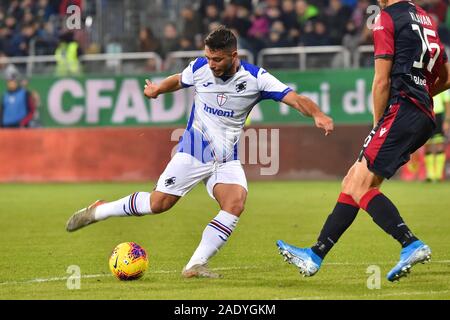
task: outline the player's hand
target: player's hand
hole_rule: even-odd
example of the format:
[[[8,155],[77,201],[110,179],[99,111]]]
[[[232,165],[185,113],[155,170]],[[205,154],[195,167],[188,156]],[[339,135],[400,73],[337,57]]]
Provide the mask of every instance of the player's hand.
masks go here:
[[[151,80],[145,79],[146,83],[144,86],[144,95],[148,98],[153,98],[153,99],[157,98],[159,94],[158,91],[158,86],[150,81]]]
[[[334,129],[334,124],[332,118],[329,117],[322,113],[319,114],[314,117],[316,127],[321,128],[325,130],[325,134],[326,136],[330,134]]]

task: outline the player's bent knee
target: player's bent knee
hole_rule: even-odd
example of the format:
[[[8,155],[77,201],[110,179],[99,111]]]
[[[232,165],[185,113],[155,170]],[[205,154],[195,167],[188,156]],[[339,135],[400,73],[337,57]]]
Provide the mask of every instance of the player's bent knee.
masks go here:
[[[350,194],[354,200],[355,202],[359,204],[361,199],[363,196],[368,190],[363,191],[359,190],[354,190],[350,192]]]
[[[167,199],[163,199],[163,200],[157,203],[154,209],[152,204],[152,212],[155,213],[162,213],[167,211],[172,208],[175,203]]]
[[[226,204],[222,207],[222,210],[226,211],[234,215],[239,216],[241,215],[245,208],[244,202],[236,201],[238,202],[234,202]]]
[[[164,212],[162,204],[160,201],[155,201],[151,202],[151,209],[152,213],[156,214]]]
[[[152,194],[151,203],[151,207],[152,213],[156,214],[165,212],[166,211],[173,207],[179,198],[179,197],[171,195],[161,194],[159,194],[154,196]]]
[[[355,183],[354,181],[349,181],[347,187],[345,191],[342,191],[345,193],[349,195],[353,198],[355,202],[359,203],[361,198],[369,189],[370,188],[365,187],[359,183]]]
[[[345,176],[341,183],[341,192],[348,194],[350,193],[350,180],[348,176],[349,175]]]

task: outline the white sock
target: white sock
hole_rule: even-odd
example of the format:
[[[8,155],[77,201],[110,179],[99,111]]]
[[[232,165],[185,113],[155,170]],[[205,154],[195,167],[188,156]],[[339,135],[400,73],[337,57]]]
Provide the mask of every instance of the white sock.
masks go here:
[[[128,196],[113,202],[108,202],[97,207],[95,213],[95,221],[103,220],[109,217],[116,216],[142,216],[146,214],[151,214],[150,197],[150,193],[146,192],[136,192]]]
[[[239,221],[239,218],[225,211],[221,210],[215,218],[208,224],[203,233],[201,241],[190,260],[186,266],[186,270],[197,264],[206,264],[211,257],[215,255],[226,242]]]

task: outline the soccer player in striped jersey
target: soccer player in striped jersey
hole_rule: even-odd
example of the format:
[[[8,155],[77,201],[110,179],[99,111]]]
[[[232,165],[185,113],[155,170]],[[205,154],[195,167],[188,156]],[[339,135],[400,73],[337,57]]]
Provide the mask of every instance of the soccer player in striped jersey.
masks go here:
[[[193,86],[195,90],[194,102],[187,127],[179,143],[178,151],[162,173],[153,192],[138,192],[113,202],[98,201],[90,206],[75,213],[68,221],[66,227],[67,231],[74,231],[92,223],[114,216],[140,216],[165,212],[198,183],[203,180],[210,196],[217,201],[221,209],[204,230],[199,244],[187,265],[183,268],[182,275],[187,278],[194,277],[207,277],[214,278],[220,276],[207,267],[208,260],[225,244],[235,228],[243,211],[247,195],[247,181],[238,156],[238,146],[239,138],[247,116],[255,105],[264,98],[283,102],[305,115],[313,118],[317,127],[323,129],[327,136],[333,129],[333,122],[331,118],[322,113],[316,104],[308,98],[296,93],[265,70],[238,58],[236,38],[228,28],[220,27],[209,34],[205,40],[205,56],[192,61],[182,73],[170,76],[158,84],[146,81],[143,93],[149,98],[156,98],[161,94]]]

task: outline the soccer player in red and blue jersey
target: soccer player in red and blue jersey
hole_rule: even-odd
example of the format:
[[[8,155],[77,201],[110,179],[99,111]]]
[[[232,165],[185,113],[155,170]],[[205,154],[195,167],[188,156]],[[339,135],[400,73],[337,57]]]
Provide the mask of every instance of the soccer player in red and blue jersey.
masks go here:
[[[438,36],[435,22],[423,9],[410,1],[388,0],[378,0],[383,9],[376,19],[373,31],[375,51],[375,72],[372,89],[374,108],[374,127],[365,141],[358,159],[348,172],[342,183],[342,188],[336,206],[326,221],[315,245],[309,248],[297,248],[279,240],[277,244],[281,253],[306,276],[313,276],[319,269],[323,259],[354,220],[360,208],[367,211],[377,225],[399,242],[402,248],[399,262],[387,275],[388,281],[395,281],[406,275],[414,264],[427,262],[431,256],[431,249],[413,234],[400,215],[395,205],[380,190],[383,180],[391,178],[399,168],[409,160],[411,154],[420,147],[430,138],[436,125],[432,97],[450,87],[449,78],[449,66],[443,46]]]

